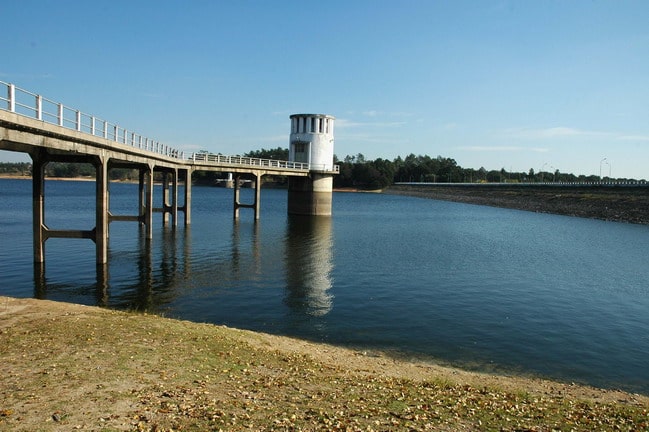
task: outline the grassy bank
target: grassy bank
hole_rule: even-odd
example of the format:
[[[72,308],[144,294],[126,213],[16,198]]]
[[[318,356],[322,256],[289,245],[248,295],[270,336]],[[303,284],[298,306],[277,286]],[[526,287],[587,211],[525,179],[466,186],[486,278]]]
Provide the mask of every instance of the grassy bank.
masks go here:
[[[380,354],[372,354],[257,333],[158,317],[47,301],[0,297],[0,430],[25,431],[91,430],[104,431],[133,430],[360,430],[503,430],[507,431],[594,430],[648,430],[648,397],[539,380],[478,374],[427,364],[402,362]]]

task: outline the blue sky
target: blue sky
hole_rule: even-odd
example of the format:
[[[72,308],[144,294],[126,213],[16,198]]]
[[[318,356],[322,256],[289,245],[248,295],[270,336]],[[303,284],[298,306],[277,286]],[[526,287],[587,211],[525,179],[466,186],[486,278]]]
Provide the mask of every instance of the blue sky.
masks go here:
[[[247,0],[233,1],[71,1],[25,0],[6,2],[1,6],[3,40],[0,61],[0,79],[187,151],[200,149],[232,155],[262,148],[287,147],[291,113],[321,113],[336,116],[335,152],[340,158],[361,153],[370,159],[404,157],[410,153],[454,158],[462,167],[527,171],[531,168],[590,175],[610,172],[615,177],[649,178],[649,1],[534,1],[332,0],[324,2]],[[16,156],[2,151],[0,160],[14,160]]]

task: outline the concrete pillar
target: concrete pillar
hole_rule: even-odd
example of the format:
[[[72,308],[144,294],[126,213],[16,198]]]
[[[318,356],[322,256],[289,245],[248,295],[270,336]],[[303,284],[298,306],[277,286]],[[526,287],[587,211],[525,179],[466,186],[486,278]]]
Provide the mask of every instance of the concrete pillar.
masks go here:
[[[96,260],[97,264],[106,264],[108,260],[108,170],[108,160],[102,157],[98,157],[96,164],[96,221],[95,232],[96,254]]]
[[[172,180],[171,198],[172,200],[171,207],[172,225],[174,228],[177,227],[178,215],[178,168],[173,168],[175,169],[171,172]]]
[[[185,172],[185,178],[184,201],[184,207],[183,207],[185,215],[185,226],[191,225],[191,209],[192,187],[192,170],[188,168]]]
[[[234,176],[233,183],[234,192],[233,197],[233,210],[234,214],[233,215],[234,219],[238,219],[239,215],[239,209],[240,205],[239,201],[240,193],[240,177],[238,174]]]
[[[146,238],[150,240],[153,238],[153,191],[154,187],[153,176],[153,166],[149,165],[145,171],[144,177],[146,181],[145,202],[145,218],[144,216],[146,231]]]
[[[45,239],[44,232],[45,228],[44,219],[44,182],[45,174],[44,172],[47,161],[45,152],[31,155],[33,161],[32,172],[33,206],[33,241],[34,263],[44,263],[45,253],[44,247]]]
[[[162,174],[162,221],[164,227],[169,221],[170,208],[169,201],[169,174],[167,171],[163,171]]]
[[[226,179],[225,182],[225,187],[228,188],[233,188],[234,186],[233,174],[232,173],[228,173],[227,181]]]
[[[315,215],[330,216],[332,213],[332,204],[333,176],[329,174],[321,174],[312,172],[309,177],[289,177],[288,198],[288,213],[299,215]]]
[[[139,171],[138,188],[138,198],[139,202],[138,207],[138,217],[141,224],[145,224],[146,206],[146,173],[146,169],[140,167]]]
[[[255,188],[254,202],[251,204],[244,204],[240,203],[240,176],[237,174],[234,179],[234,200],[233,204],[234,208],[234,218],[238,220],[239,214],[239,208],[253,208],[255,220],[259,220],[260,216],[261,188],[262,178],[263,174],[258,172],[254,172],[255,180],[253,180],[251,186]]]
[[[255,188],[254,208],[255,220],[260,220],[260,211],[261,195],[262,179],[262,175],[259,173],[255,173],[255,183],[253,187]]]

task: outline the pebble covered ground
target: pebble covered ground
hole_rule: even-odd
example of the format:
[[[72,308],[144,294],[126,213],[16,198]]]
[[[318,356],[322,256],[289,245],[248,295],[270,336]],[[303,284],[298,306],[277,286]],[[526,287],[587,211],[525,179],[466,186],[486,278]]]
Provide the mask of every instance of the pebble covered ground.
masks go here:
[[[105,431],[226,431],[249,430],[309,431],[318,430],[373,431],[478,431],[487,430],[510,431],[649,431],[649,397],[529,378],[493,376],[428,364],[402,361],[381,353],[368,353],[275,336],[148,315],[40,300],[0,297],[0,431],[58,431],[82,430]]]

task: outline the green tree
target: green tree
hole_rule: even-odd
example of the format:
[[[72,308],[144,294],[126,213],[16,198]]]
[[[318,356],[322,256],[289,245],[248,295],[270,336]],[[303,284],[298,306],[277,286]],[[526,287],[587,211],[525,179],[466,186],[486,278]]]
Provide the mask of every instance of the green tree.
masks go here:
[[[250,151],[244,154],[244,156],[249,157],[264,159],[284,160],[288,160],[289,156],[289,150],[281,147],[276,148],[267,150],[263,148],[259,150]]]

